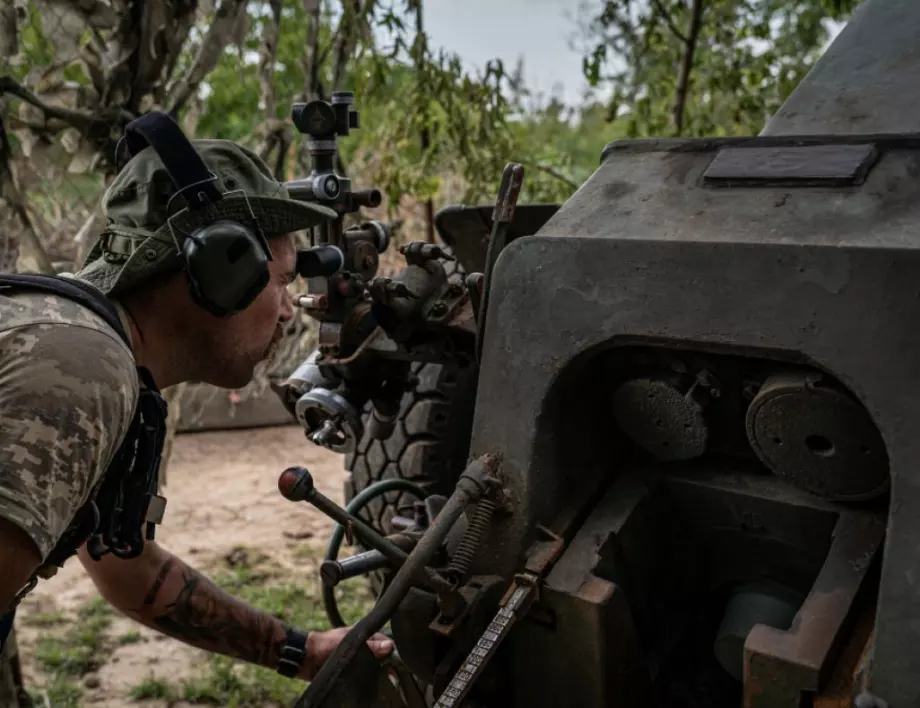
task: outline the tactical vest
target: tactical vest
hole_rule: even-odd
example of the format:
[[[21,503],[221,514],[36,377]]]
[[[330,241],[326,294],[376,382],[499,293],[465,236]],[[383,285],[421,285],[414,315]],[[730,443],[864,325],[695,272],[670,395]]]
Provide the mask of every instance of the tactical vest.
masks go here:
[[[109,553],[124,559],[136,557],[143,551],[145,541],[154,541],[155,525],[161,521],[166,500],[158,495],[158,473],[165,437],[167,407],[149,371],[138,365],[137,370],[142,383],[132,421],[124,438],[106,471],[90,492],[88,501],[79,509],[51,552],[17,596],[11,609],[0,616],[0,650],[11,630],[17,605],[26,594],[34,588],[40,577],[51,577],[85,542],[90,556],[96,560]],[[123,326],[114,304],[97,289],[82,281],[58,276],[0,273],[0,294],[29,290],[49,293],[75,301],[97,314],[130,346],[130,336]]]

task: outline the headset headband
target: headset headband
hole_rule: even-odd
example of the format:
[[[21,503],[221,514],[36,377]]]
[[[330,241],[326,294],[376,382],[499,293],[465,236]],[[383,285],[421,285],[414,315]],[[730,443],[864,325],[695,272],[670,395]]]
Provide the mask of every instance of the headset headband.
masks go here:
[[[148,146],[154,149],[177,190],[173,198],[181,195],[190,210],[199,208],[222,199],[222,195],[216,186],[217,176],[211,172],[179,126],[168,114],[158,111],[153,111],[127,123],[122,140],[127,148],[128,153],[132,158]]]

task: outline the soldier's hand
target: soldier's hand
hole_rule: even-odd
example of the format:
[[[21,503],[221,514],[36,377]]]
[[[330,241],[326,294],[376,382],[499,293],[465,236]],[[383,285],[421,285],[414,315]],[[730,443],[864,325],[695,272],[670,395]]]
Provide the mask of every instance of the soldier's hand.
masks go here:
[[[312,680],[325,662],[332,654],[352,627],[343,627],[325,631],[314,631],[309,633],[307,644],[307,656],[299,677],[305,680]],[[366,643],[376,658],[380,659],[387,656],[393,651],[394,645],[393,641],[382,634],[376,633]]]

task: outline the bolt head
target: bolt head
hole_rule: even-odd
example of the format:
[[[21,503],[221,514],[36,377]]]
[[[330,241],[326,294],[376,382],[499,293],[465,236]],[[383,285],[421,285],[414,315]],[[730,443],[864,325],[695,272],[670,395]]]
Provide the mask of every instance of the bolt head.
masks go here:
[[[320,571],[321,579],[324,585],[331,587],[336,586],[341,580],[340,566],[334,561],[326,560],[321,564]]]

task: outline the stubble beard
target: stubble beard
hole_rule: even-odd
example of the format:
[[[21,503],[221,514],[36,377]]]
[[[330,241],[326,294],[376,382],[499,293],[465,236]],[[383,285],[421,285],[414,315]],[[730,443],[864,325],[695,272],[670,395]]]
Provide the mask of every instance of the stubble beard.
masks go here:
[[[269,344],[264,353],[263,357],[260,361],[270,362],[274,358],[278,351],[283,337],[283,330],[278,326]]]

